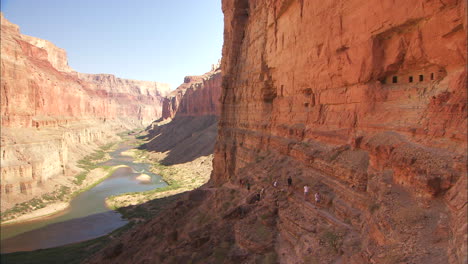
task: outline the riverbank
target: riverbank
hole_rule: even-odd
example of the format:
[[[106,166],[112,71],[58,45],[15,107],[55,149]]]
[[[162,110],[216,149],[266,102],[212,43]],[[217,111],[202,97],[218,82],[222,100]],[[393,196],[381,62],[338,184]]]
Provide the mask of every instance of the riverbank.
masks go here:
[[[42,208],[34,210],[25,214],[23,214],[13,219],[2,222],[1,225],[15,224],[24,222],[40,220],[46,218],[54,216],[58,214],[66,212],[66,209],[70,206],[70,202],[75,196],[92,188],[100,183],[112,175],[118,168],[129,167],[125,165],[118,165],[120,166],[106,167],[102,167],[91,170],[83,181],[79,188],[69,188],[70,193],[68,197],[65,197],[66,201],[54,202],[46,204]]]
[[[118,141],[101,146],[93,153],[78,161],[78,166],[83,170],[58,186],[57,185],[54,191],[32,199],[28,201],[18,204],[13,207],[2,212],[1,217],[1,225],[11,224],[36,220],[53,216],[63,212],[67,209],[71,200],[77,195],[97,185],[111,175],[114,171],[123,166],[114,166],[112,167],[96,165],[110,159],[109,152],[114,151]]]
[[[52,248],[41,249],[32,251],[18,252],[3,254],[0,255],[0,263],[26,263],[35,264],[50,263],[54,260],[60,260],[60,263],[65,263],[76,264],[85,262],[91,258],[98,251],[104,247],[107,246],[120,237],[121,235],[135,226],[135,221],[131,221],[122,227],[115,230],[109,234],[90,240],[85,241]],[[127,208],[127,214],[131,216],[131,219],[142,218],[152,218],[162,213],[163,213],[175,203],[179,197],[175,196],[153,200],[143,205]],[[142,206],[145,206],[144,210],[138,209]],[[143,215],[140,211],[144,211]]]
[[[127,193],[106,198],[106,206],[114,210],[124,207],[142,204],[154,199],[158,199],[171,196],[198,188],[208,181],[211,173],[213,155],[203,156],[189,162],[167,166],[161,164],[160,161],[166,157],[168,153],[154,152],[149,152],[145,150],[131,149],[120,154],[133,157],[135,162],[148,163],[152,164],[151,169],[152,172],[161,176],[168,186],[162,188],[158,188],[148,191]]]

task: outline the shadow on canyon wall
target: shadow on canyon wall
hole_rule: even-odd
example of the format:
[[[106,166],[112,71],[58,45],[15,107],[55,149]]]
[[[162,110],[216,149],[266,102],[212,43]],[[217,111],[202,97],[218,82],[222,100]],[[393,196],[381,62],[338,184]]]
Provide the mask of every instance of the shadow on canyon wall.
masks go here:
[[[171,165],[184,163],[192,161],[202,156],[207,156],[213,153],[217,132],[218,117],[213,115],[195,117],[191,116],[183,117],[176,117],[170,122],[166,124],[157,126],[153,125],[149,130],[148,135],[142,138],[150,141],[140,147],[140,149],[145,149],[149,151],[162,152],[168,152],[168,154],[160,163],[164,165]]]

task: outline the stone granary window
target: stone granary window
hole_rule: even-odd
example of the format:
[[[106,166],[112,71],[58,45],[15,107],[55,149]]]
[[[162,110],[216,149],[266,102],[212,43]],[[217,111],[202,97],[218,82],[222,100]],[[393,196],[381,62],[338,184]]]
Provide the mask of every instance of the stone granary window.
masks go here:
[[[397,83],[398,81],[398,77],[397,76],[393,76],[392,79],[392,83]]]
[[[434,73],[431,73],[430,78],[432,80],[434,80]]]
[[[409,83],[412,83],[413,81],[413,76],[409,76]]]
[[[421,83],[424,79],[424,76],[423,75],[419,75],[419,80]]]

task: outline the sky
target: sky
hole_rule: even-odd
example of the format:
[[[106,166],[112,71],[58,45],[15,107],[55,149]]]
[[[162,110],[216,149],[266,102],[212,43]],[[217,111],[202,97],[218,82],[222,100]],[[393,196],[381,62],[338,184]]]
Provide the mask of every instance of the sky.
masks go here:
[[[69,65],[78,72],[89,73],[110,73],[122,78],[170,83],[173,90],[178,87],[186,75],[199,75],[209,71],[221,57],[223,37],[223,15],[221,9],[221,0],[51,0],[1,0],[1,10],[9,21],[20,26],[21,33],[50,41],[67,52]]]

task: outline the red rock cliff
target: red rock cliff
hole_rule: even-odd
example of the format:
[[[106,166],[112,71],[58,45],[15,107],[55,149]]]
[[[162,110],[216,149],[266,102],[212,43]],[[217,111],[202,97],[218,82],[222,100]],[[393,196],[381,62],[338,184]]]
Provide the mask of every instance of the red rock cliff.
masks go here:
[[[222,107],[217,145],[215,151],[213,181],[217,186],[246,177],[265,179],[280,178],[282,182],[287,175],[294,175],[298,190],[306,183],[324,194],[328,203],[322,215],[307,216],[304,212],[292,214],[287,208],[279,212],[278,235],[275,246],[281,263],[293,263],[316,259],[317,263],[396,263],[403,262],[426,263],[466,263],[466,153],[467,149],[466,80],[466,1],[354,1],[224,0],[225,27],[222,65],[223,73]],[[328,229],[327,234],[343,242],[336,254],[322,251],[320,229]],[[276,171],[264,166],[264,159],[270,164],[283,163]],[[348,231],[337,231],[341,228],[333,218],[348,224]],[[359,241],[357,249],[345,244],[354,238]],[[312,221],[301,229],[302,223],[299,219],[304,216]],[[252,168],[267,169],[251,174]],[[319,224],[322,220],[330,221],[328,225]]]
[[[186,76],[183,83],[174,91],[164,99],[162,111],[162,115],[163,119],[172,118],[176,116],[197,116],[214,115],[219,116],[220,105],[219,100],[221,92],[221,71],[218,66],[217,68],[201,76]]]
[[[2,126],[7,127],[27,127],[44,125],[52,119],[65,120],[63,119],[76,120],[91,118],[105,118],[110,119],[123,117],[136,120],[145,125],[161,115],[162,98],[169,88],[167,84],[120,79],[110,75],[91,75],[72,72],[68,66],[65,51],[54,46],[50,42],[20,34],[17,26],[12,24],[2,17],[2,40],[1,47],[2,55],[1,59],[2,67],[1,92],[2,104],[1,108]]]
[[[2,211],[13,204],[29,199],[47,190],[49,185],[53,187],[52,181],[71,175],[76,172],[75,161],[85,155],[99,144],[114,140],[116,132],[149,124],[153,120],[161,117],[163,96],[167,93],[169,86],[165,84],[121,79],[111,75],[93,75],[77,73],[68,67],[65,51],[44,40],[20,34],[18,26],[9,22],[1,15],[1,153],[1,177]]]
[[[223,0],[224,34],[221,109],[211,183],[203,188],[187,193],[162,214],[125,234],[88,261],[94,263],[156,262],[161,263],[385,263],[467,263],[467,195],[466,153],[467,149],[466,33],[466,1],[376,1],[358,0],[340,1],[266,0]],[[303,195],[306,184],[310,187],[309,194]],[[286,183],[289,176],[292,180],[291,187]],[[314,193],[320,194],[315,204]]]

